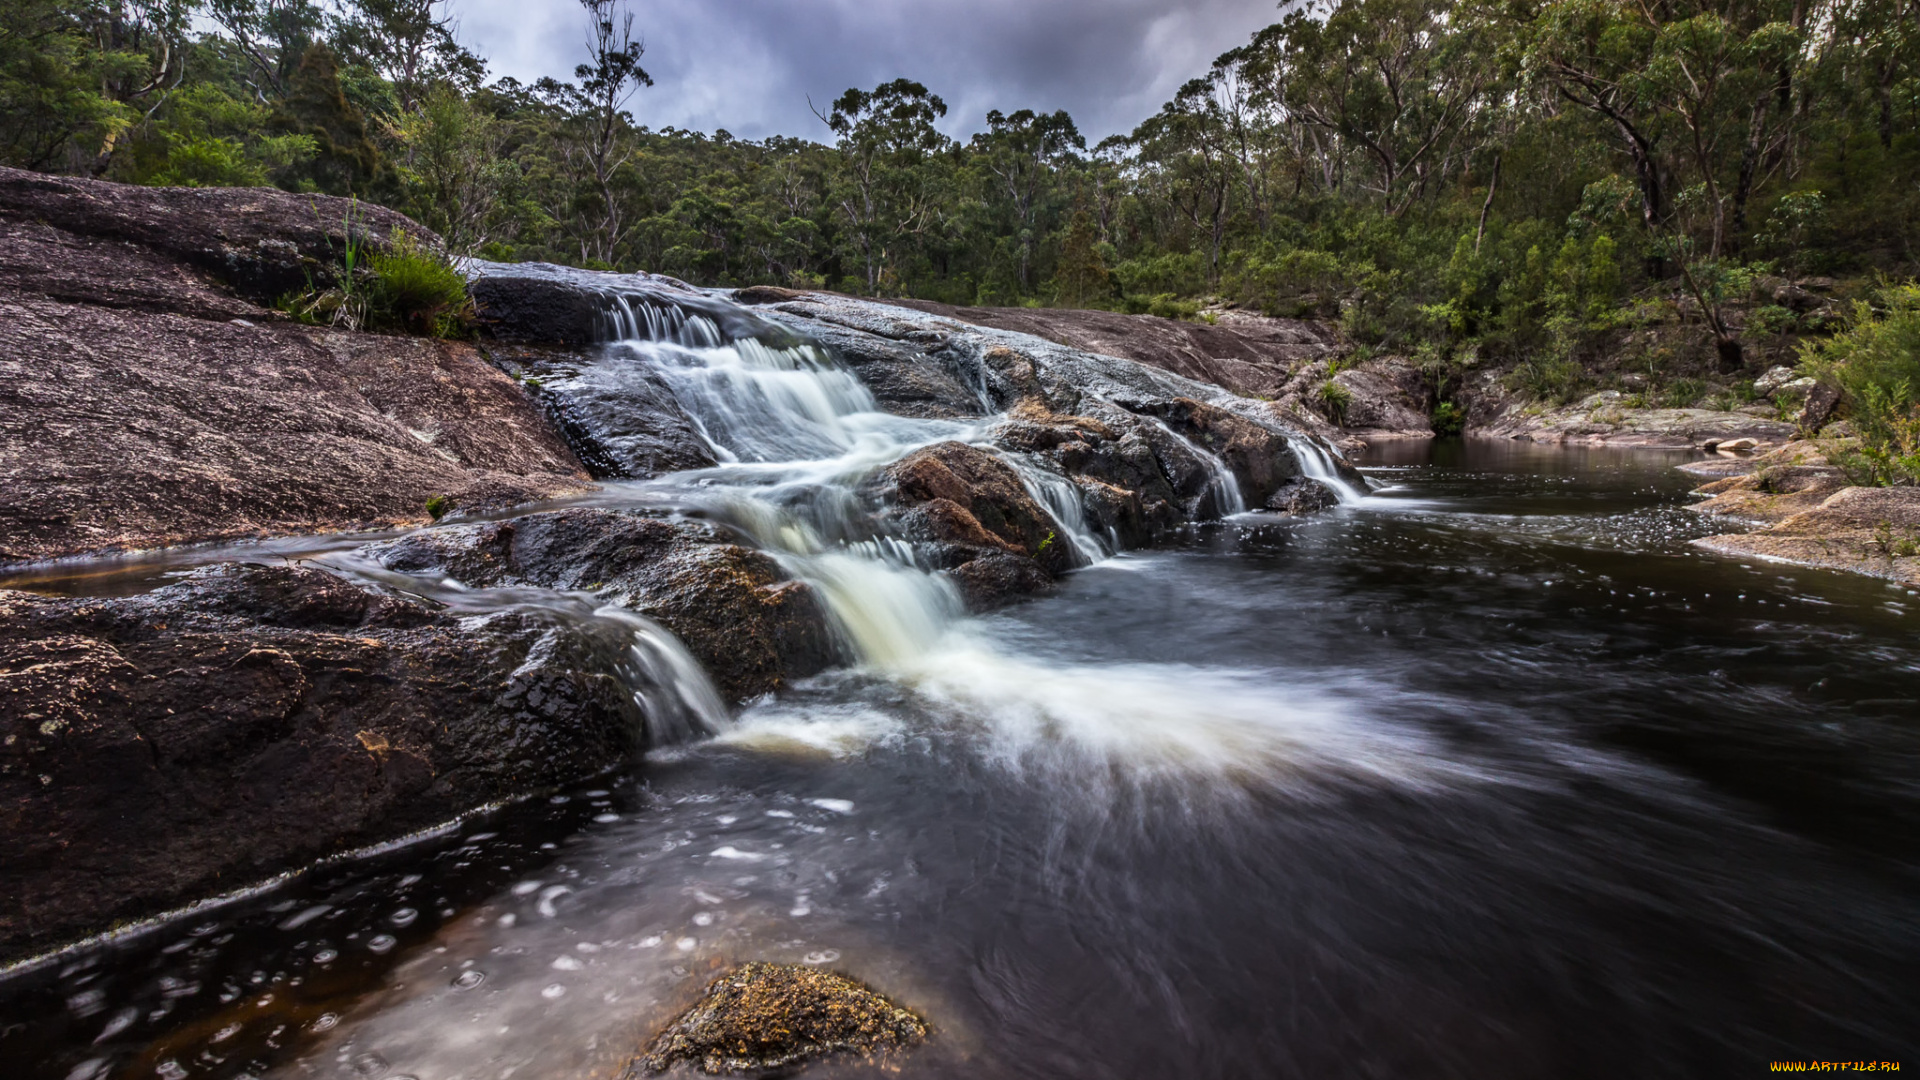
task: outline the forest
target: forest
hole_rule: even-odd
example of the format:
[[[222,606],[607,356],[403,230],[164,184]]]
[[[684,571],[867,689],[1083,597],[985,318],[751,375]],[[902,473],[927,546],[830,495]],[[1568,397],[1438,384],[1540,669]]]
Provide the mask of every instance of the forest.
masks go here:
[[[1803,311],[1756,284],[1837,279],[1842,303],[1914,273],[1920,229],[1920,4],[1913,0],[1336,0],[1282,6],[1274,23],[1220,58],[1130,132],[1090,143],[1064,110],[991,111],[964,142],[936,129],[948,110],[936,88],[905,78],[847,91],[819,109],[818,138],[746,138],[647,126],[643,30],[623,0],[581,0],[582,61],[568,77],[489,79],[486,60],[460,45],[447,0],[13,0],[0,27],[0,161],[19,167],[155,185],[264,185],[353,196],[402,211],[440,233],[453,254],[665,273],[707,286],[768,284],[974,305],[1059,305],[1204,319],[1207,304],[1334,320],[1356,346],[1408,355],[1441,374],[1488,361],[1517,365],[1519,385],[1538,398],[1565,399],[1628,327],[1669,317],[1698,327],[1693,354],[1635,359],[1655,375],[1739,370],[1755,338],[1830,330],[1835,306]]]

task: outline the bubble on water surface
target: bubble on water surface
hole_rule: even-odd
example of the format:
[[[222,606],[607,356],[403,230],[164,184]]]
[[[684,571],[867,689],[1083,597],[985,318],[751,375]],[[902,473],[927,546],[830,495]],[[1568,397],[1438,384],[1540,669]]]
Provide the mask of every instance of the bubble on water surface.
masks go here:
[[[337,1013],[324,1013],[313,1021],[309,1029],[316,1033],[323,1033],[332,1029],[338,1025],[340,1019]]]
[[[312,959],[314,963],[324,965],[332,962],[337,959],[339,954],[336,950],[330,948],[322,949],[315,953]]]
[[[834,962],[840,959],[841,955],[840,950],[830,949],[826,949],[809,952],[803,956],[803,962],[810,965],[820,965]]]
[[[474,989],[482,984],[486,978],[485,972],[476,969],[463,972],[452,980],[450,984],[453,989],[463,991]]]
[[[367,948],[377,954],[383,954],[394,948],[397,943],[396,937],[386,934],[380,934],[367,941]]]
[[[582,969],[584,965],[581,961],[571,956],[563,955],[552,960],[551,967],[558,970],[575,971]]]
[[[549,1000],[554,1000],[563,996],[566,992],[566,986],[556,983],[546,986],[541,992],[541,996]]]
[[[390,922],[397,927],[404,927],[409,925],[417,919],[418,915],[417,910],[410,908],[402,908],[395,911],[390,917]]]

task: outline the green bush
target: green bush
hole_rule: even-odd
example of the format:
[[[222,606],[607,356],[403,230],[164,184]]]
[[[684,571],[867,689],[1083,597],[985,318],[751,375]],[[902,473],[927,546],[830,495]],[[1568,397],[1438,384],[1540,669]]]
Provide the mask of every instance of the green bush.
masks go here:
[[[447,337],[462,335],[471,321],[472,310],[465,279],[445,255],[424,245],[406,233],[396,230],[386,250],[372,256],[368,308],[368,327],[375,329],[399,329],[422,336]]]
[[[1578,363],[1564,357],[1544,357],[1536,356],[1520,362],[1507,377],[1506,382],[1510,388],[1537,402],[1548,405],[1561,405],[1573,398],[1583,385],[1584,372]]]
[[[1316,392],[1316,396],[1329,417],[1336,423],[1343,423],[1352,399],[1352,392],[1347,388],[1330,378],[1321,383]]]
[[[1802,343],[1802,364],[1814,377],[1841,388],[1850,420],[1862,444],[1852,470],[1881,485],[1920,483],[1920,286],[1909,284],[1884,289],[1879,296],[1879,310],[1865,301],[1855,302],[1849,327],[1829,340]]]
[[[1444,401],[1435,406],[1430,418],[1430,422],[1435,435],[1441,437],[1450,437],[1460,435],[1464,429],[1466,421],[1466,414],[1456,403]]]
[[[1706,384],[1697,379],[1681,378],[1673,381],[1660,390],[1658,401],[1662,407],[1677,409],[1690,407],[1708,392]]]

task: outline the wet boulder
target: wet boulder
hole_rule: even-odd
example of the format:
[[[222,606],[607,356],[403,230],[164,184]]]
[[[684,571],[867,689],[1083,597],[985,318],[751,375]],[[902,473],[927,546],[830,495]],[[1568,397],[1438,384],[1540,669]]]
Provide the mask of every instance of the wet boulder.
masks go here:
[[[656,369],[630,359],[608,356],[594,349],[510,344],[491,348],[493,362],[519,381],[595,478],[645,478],[672,471],[711,467],[717,463],[711,449]]]
[[[1303,477],[1296,477],[1276,489],[1263,503],[1265,508],[1290,515],[1301,515],[1314,513],[1333,508],[1339,504],[1338,495],[1327,485],[1319,481]]]
[[[522,585],[592,593],[656,620],[674,634],[707,671],[725,700],[737,703],[777,689],[790,680],[814,674],[839,659],[823,609],[811,586],[793,579],[768,555],[741,545],[711,526],[626,512],[579,508],[523,516],[507,521],[426,530],[363,550],[389,569],[412,574],[439,573],[473,588]]]
[[[579,780],[629,759],[642,725],[631,691],[605,672],[605,650],[619,646],[519,613],[456,618],[426,603],[379,594],[313,569],[228,564],[206,568],[147,595],[111,599],[71,599],[0,590],[0,879],[0,961],[259,880],[328,855],[407,834],[486,804]]]
[[[921,1018],[849,978],[810,967],[759,962],[743,965],[710,983],[701,1000],[662,1030],[628,1073],[657,1074],[684,1060],[709,1075],[739,1074],[760,1075],[792,1069],[816,1058],[834,1054],[857,1054],[871,1058],[903,1051],[927,1037],[928,1025]]]
[[[937,567],[949,573],[972,608],[981,611],[1017,595],[1039,590],[1073,565],[1071,547],[1051,513],[1031,496],[1014,469],[989,451],[957,442],[944,442],[913,452],[879,473],[868,483],[868,491],[885,507],[883,518],[897,533],[919,545]]]

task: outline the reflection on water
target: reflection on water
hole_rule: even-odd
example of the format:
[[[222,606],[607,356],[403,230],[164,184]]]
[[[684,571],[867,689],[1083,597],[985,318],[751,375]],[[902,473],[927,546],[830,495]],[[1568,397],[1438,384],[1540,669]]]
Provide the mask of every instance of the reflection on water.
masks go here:
[[[1084,568],[1056,595],[996,615],[928,628],[925,648],[878,654],[744,709],[718,738],[659,750],[630,774],[470,821],[457,835],[340,868],[0,983],[7,1017],[0,1055],[22,1077],[608,1077],[721,966],[753,958],[819,964],[853,975],[930,1016],[936,1036],[908,1062],[912,1076],[1715,1076],[1762,1071],[1770,1059],[1913,1059],[1920,939],[1920,652],[1913,594],[1877,581],[1706,557],[1684,543],[1713,528],[1688,512],[1674,457],[1470,443],[1383,448],[1370,464],[1375,496],[1315,519],[1246,515],[1194,530],[1181,544]],[[863,1074],[860,1062],[829,1062],[811,1075]]]

